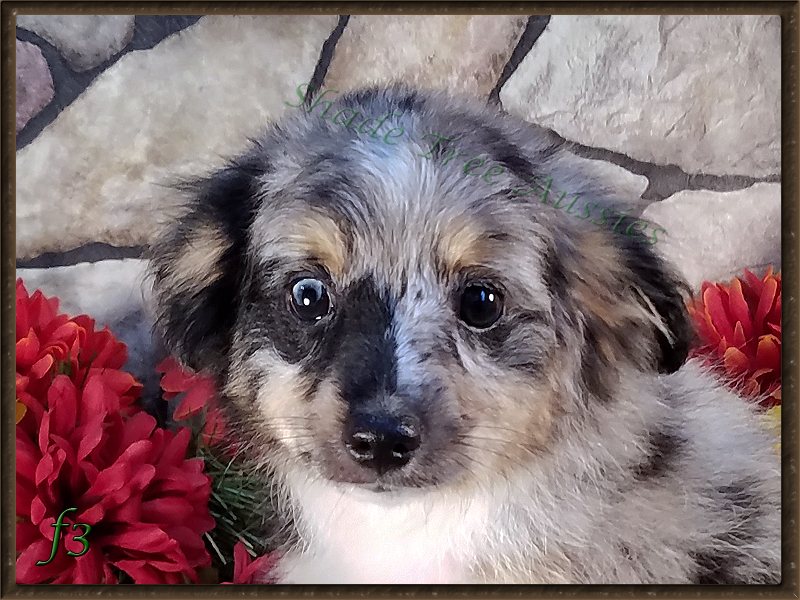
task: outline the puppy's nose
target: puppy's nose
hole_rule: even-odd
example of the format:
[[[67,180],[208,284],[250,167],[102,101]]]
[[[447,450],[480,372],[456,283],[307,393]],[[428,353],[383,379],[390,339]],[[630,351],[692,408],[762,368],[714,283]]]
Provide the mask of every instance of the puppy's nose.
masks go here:
[[[351,457],[358,463],[374,470],[381,475],[391,470],[401,468],[409,462],[420,444],[419,428],[409,419],[401,419],[388,415],[357,414],[352,416],[345,429],[343,439],[346,448]]]

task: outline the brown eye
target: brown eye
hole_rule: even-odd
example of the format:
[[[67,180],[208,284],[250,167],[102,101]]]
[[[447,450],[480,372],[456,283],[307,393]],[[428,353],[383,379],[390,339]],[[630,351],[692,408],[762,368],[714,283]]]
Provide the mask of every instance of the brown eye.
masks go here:
[[[298,280],[292,285],[290,303],[295,313],[300,319],[310,321],[316,321],[328,314],[330,307],[330,300],[326,289],[323,283],[317,279],[309,278]]]
[[[470,285],[464,289],[461,296],[459,318],[468,325],[480,329],[488,328],[498,320],[502,312],[502,298],[496,290],[483,285]]]

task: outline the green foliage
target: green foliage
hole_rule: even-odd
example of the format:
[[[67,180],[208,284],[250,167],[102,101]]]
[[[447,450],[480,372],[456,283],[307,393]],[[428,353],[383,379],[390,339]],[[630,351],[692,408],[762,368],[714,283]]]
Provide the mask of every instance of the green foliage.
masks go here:
[[[231,456],[225,443],[209,446],[201,442],[202,431],[205,420],[205,409],[200,414],[194,415],[187,424],[192,428],[192,439],[187,455],[202,458],[205,462],[205,472],[212,478],[212,489],[209,501],[209,510],[216,523],[216,528],[205,534],[206,546],[212,558],[212,566],[219,572],[219,581],[231,581],[233,576],[233,548],[241,540],[252,557],[257,557],[275,549],[270,543],[269,529],[274,522],[275,512],[267,492],[269,486],[264,480],[264,476],[256,472],[240,454]]]

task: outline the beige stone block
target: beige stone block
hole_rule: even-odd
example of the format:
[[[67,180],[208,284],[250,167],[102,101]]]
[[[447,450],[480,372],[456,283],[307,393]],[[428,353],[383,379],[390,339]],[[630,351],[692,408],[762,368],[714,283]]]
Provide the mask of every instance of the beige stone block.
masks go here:
[[[72,69],[79,72],[95,67],[119,52],[131,41],[134,33],[134,15],[18,15],[17,26],[32,31],[52,44],[57,48]]]
[[[779,268],[781,261],[781,185],[764,183],[734,192],[682,191],[649,206],[643,213],[644,218],[663,227],[667,233],[659,234],[659,241],[653,247],[677,266],[692,287],[698,291],[704,280],[715,281],[728,281],[747,267],[760,275],[770,263]]]
[[[67,314],[72,317],[86,313],[97,321],[98,329],[114,323],[130,313],[144,310],[146,294],[150,292],[146,282],[147,261],[140,259],[122,259],[79,264],[61,267],[17,269],[16,276],[22,278],[27,290],[32,294],[37,288],[48,296],[57,296],[59,300],[59,312]]]
[[[526,24],[526,16],[489,15],[356,15],[351,18],[338,43],[325,82],[325,88],[347,91],[374,83],[387,83],[399,80],[419,87],[442,90],[485,98],[495,85]]]
[[[283,102],[294,101],[297,84],[310,79],[324,42],[336,24],[337,16],[208,16],[148,51],[128,53],[102,75],[28,146],[17,152],[17,258],[27,258],[48,251],[65,251],[93,241],[123,246],[149,243],[162,220],[169,217],[175,196],[164,184],[212,170],[247,146],[247,136],[257,136],[267,124],[291,109]]]
[[[54,95],[53,81],[46,61],[39,48],[32,44],[16,40],[16,132],[20,131],[30,119],[40,112],[52,99]]]
[[[615,150],[640,160],[660,164],[677,164],[689,173],[738,174],[758,177],[780,173],[780,16],[739,15],[587,16],[554,16],[539,39],[501,91],[500,97],[506,111],[555,130],[566,138],[590,146]]]

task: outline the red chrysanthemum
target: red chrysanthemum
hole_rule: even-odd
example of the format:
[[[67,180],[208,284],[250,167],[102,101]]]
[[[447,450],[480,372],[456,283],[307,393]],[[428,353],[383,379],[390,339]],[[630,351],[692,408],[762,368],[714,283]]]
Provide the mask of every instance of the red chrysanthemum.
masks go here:
[[[95,321],[84,314],[73,318],[58,313],[58,298],[46,298],[38,289],[30,297],[22,281],[18,278],[16,288],[16,398],[24,408],[17,408],[17,422],[29,435],[34,436],[46,406],[47,390],[56,374],[66,374],[77,387],[82,387],[90,375],[102,377],[119,395],[121,408],[127,415],[139,410],[135,402],[139,398],[142,387],[131,374],[119,370],[127,359],[127,347],[117,340],[107,328],[95,332]]]
[[[17,391],[28,410],[16,427],[17,461],[16,496],[17,583],[115,583],[121,571],[137,583],[179,583],[198,580],[197,569],[211,564],[202,536],[216,525],[208,510],[211,479],[203,473],[203,460],[185,458],[191,432],[184,427],[176,434],[157,427],[155,420],[134,403],[142,386],[128,374],[117,370],[125,358],[125,347],[106,331],[95,333],[89,317],[70,319],[56,313],[58,303],[37,292],[29,297],[20,281],[17,285]],[[56,519],[67,509],[77,509],[66,514],[55,557],[44,565],[52,551]],[[83,552],[83,544],[73,538],[83,532],[89,549],[79,557],[66,554]],[[81,525],[85,524],[92,528],[88,533]]]
[[[736,277],[729,285],[704,282],[700,297],[690,301],[688,308],[696,323],[701,344],[694,354],[705,356],[710,364],[720,366],[736,383],[738,390],[758,400],[766,408],[781,404],[781,271],[774,275],[771,266],[761,280],[748,270],[744,271],[745,279]]]
[[[193,415],[201,412],[205,409],[204,423],[200,438],[201,442],[206,445],[211,445],[222,441],[225,435],[225,422],[218,404],[213,379],[196,374],[187,368],[182,367],[175,358],[170,356],[156,366],[156,371],[163,374],[161,381],[162,395],[165,400],[171,400],[182,393],[186,393],[172,415],[175,421],[185,421]]]
[[[276,564],[279,557],[278,552],[272,552],[257,558],[252,559],[244,543],[240,541],[234,547],[234,566],[233,581],[222,583],[243,584],[271,584],[276,582],[269,574]]]

